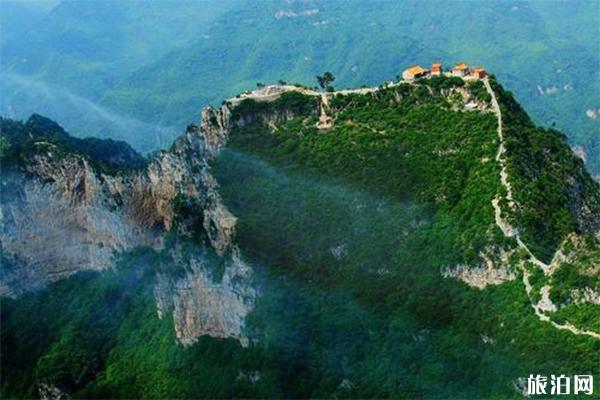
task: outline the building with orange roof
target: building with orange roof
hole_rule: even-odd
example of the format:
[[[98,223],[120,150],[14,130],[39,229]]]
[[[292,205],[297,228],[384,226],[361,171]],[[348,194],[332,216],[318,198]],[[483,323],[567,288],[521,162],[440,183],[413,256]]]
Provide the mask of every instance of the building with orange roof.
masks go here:
[[[442,64],[440,63],[433,63],[431,67],[431,75],[434,76],[440,76],[442,73]]]
[[[470,74],[472,78],[479,79],[484,79],[487,74],[484,68],[482,67],[475,67],[471,69]]]
[[[407,69],[403,72],[402,76],[404,80],[412,80],[417,79],[424,76],[428,73],[428,70],[419,65],[415,65]]]
[[[452,74],[453,76],[464,77],[468,75],[469,73],[469,69],[467,64],[465,63],[460,63],[453,67],[452,70]]]

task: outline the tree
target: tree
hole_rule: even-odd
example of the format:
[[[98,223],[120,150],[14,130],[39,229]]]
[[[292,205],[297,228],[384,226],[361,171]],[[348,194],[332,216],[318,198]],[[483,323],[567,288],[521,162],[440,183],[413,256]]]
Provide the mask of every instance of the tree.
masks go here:
[[[331,72],[327,71],[322,76],[318,76],[316,77],[318,81],[320,87],[328,91],[333,91],[333,86],[330,85],[335,79],[334,75]]]

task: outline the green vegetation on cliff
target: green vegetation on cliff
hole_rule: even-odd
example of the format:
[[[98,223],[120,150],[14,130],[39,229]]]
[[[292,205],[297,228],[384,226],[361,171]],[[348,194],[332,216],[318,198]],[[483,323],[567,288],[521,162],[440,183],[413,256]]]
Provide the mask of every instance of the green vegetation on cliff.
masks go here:
[[[267,359],[259,349],[243,349],[236,341],[203,337],[192,348],[184,347],[176,341],[173,319],[170,314],[161,320],[157,316],[155,295],[156,273],[178,274],[173,269],[174,261],[164,254],[142,247],[121,257],[115,270],[102,273],[86,272],[51,285],[48,289],[15,300],[2,298],[2,382],[1,393],[3,398],[38,398],[38,383],[48,383],[76,398],[190,398],[263,397],[275,392],[268,380],[255,387],[239,377],[240,371],[252,371]],[[190,248],[205,253],[197,247],[190,244]]]
[[[517,398],[515,379],[534,373],[597,374],[597,341],[557,330],[534,316],[519,280],[481,291],[441,277],[428,263],[435,259],[421,251],[428,238],[418,233],[427,220],[414,205],[384,201],[342,186],[279,171],[255,159],[230,151],[222,156],[228,167],[220,171],[226,196],[241,218],[240,234],[244,250],[251,230],[263,241],[249,257],[263,259],[266,269],[254,266],[260,277],[261,296],[247,320],[247,331],[256,340],[246,349],[233,339],[202,338],[187,348],[176,342],[172,315],[158,319],[155,298],[156,273],[175,274],[173,260],[150,249],[140,249],[123,256],[115,270],[102,273],[82,273],[18,300],[2,299],[2,397],[36,398],[38,382],[48,382],[77,398],[166,398],[213,398],[370,397]],[[308,213],[297,213],[301,205]],[[331,251],[330,245],[343,246]]]
[[[452,218],[459,226],[462,238],[457,238],[456,247],[464,249],[464,258],[470,260],[485,246],[486,240],[502,240],[488,228],[493,221],[491,199],[502,190],[498,178],[496,118],[491,112],[486,114],[464,111],[449,111],[457,100],[462,106],[462,97],[456,92],[450,95],[449,89],[465,86],[460,78],[436,78],[419,81],[416,87],[404,84],[369,94],[336,95],[330,104],[334,112],[334,128],[326,132],[318,131],[313,120],[301,115],[279,126],[274,133],[269,126],[257,124],[233,131],[232,145],[290,167],[305,168],[315,173],[328,175],[367,188],[380,195],[401,198],[408,197],[434,205],[439,212]],[[582,161],[571,152],[564,135],[556,131],[536,127],[511,95],[492,79],[502,110],[508,158],[508,171],[519,207],[514,218],[525,240],[537,256],[548,262],[569,233],[591,233],[600,227],[600,189],[586,171]],[[489,101],[489,95],[479,82],[469,84],[467,90],[484,105]]]
[[[265,124],[254,124],[233,130],[231,144],[240,150],[252,152],[292,170],[302,169],[318,175],[326,175],[387,198],[398,200],[409,199],[436,207],[436,235],[446,230],[454,237],[453,254],[459,254],[457,261],[473,261],[491,238],[499,240],[499,235],[490,226],[494,224],[491,201],[500,190],[498,165],[493,161],[497,150],[496,119],[492,113],[452,111],[452,96],[443,96],[442,92],[464,84],[460,79],[438,79],[417,86],[403,85],[368,94],[335,95],[330,105],[335,111],[333,129],[322,132],[315,127],[316,118],[300,115],[278,126],[274,132]]]
[[[125,142],[108,139],[87,138],[81,139],[70,136],[63,128],[53,121],[37,114],[33,114],[26,122],[22,122],[0,117],[0,159],[4,166],[14,165],[23,166],[27,165],[32,154],[36,153],[38,144],[50,144],[55,145],[54,150],[66,153],[77,153],[82,155],[105,172],[111,172],[121,169],[139,168],[145,165],[146,160]]]
[[[589,233],[600,229],[600,185],[589,176],[581,159],[574,154],[568,146],[566,136],[553,129],[546,129],[536,126],[510,93],[504,90],[496,81],[492,80],[493,87],[501,107],[508,162],[507,167],[515,198],[518,205],[514,217],[517,226],[522,230],[521,235],[532,251],[543,260],[550,262],[556,250],[570,232]]]
[[[434,79],[380,90],[376,93],[339,95],[329,101],[333,129],[318,130],[315,98],[292,92],[269,104],[245,100],[233,110],[230,143],[210,165],[228,209],[238,218],[236,240],[243,258],[253,266],[259,296],[244,325],[250,346],[243,348],[237,340],[203,337],[188,347],[177,343],[173,315],[157,316],[157,277],[186,275],[167,251],[176,244],[200,255],[215,276],[221,272],[218,258],[204,247],[169,236],[163,250],[140,249],[122,255],[115,271],[79,274],[20,299],[2,299],[2,397],[37,397],[37,384],[48,382],[76,397],[213,398],[218,397],[343,398],[519,398],[518,379],[534,374],[598,375],[599,340],[557,329],[535,315],[517,269],[513,280],[481,290],[442,276],[441,270],[460,265],[479,266],[482,252],[497,261],[499,249],[515,246],[496,228],[491,200],[502,191],[497,161],[498,141],[495,115],[489,111],[465,111],[463,95],[476,99],[480,108],[489,109],[489,99],[480,86],[455,79]],[[573,204],[593,202],[599,191],[569,152],[563,138],[551,131],[544,139],[510,97],[496,85],[506,117],[508,166],[515,192],[535,186],[536,180],[521,171],[528,166],[534,170],[551,169],[546,182],[574,181],[581,191],[549,187],[548,200],[538,194],[515,194],[524,206],[513,218],[536,253],[551,252],[575,228],[585,231],[599,215],[592,207],[588,221],[581,221]],[[597,262],[597,242],[590,237],[558,271],[551,298],[568,302],[570,290],[598,284],[589,265]],[[563,307],[553,318],[596,330],[595,307],[588,304]],[[175,198],[178,219],[201,221],[184,199]],[[533,214],[535,201],[553,217],[549,222]],[[539,274],[531,278],[533,286],[545,284],[547,278]],[[536,130],[517,141],[518,128]]]

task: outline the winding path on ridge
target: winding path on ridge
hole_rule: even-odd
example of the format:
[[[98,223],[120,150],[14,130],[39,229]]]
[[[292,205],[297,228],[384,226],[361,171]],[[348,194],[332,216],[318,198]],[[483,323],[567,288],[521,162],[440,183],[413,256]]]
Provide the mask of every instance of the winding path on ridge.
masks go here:
[[[505,149],[502,120],[502,116],[499,104],[489,82],[488,78],[484,78],[483,82],[487,91],[491,95],[493,112],[497,117],[497,130],[499,141],[499,145],[496,160],[500,165],[501,169],[500,174],[501,183],[506,191],[506,199],[511,210],[514,210],[515,205],[511,187],[506,169]],[[521,239],[517,229],[513,228],[510,223],[502,217],[499,194],[491,201],[495,212],[495,220],[496,224],[501,230],[505,236],[515,238],[520,249],[524,250],[528,254],[530,262],[543,270],[545,274],[549,274],[560,258],[557,251],[552,261],[549,265],[536,258]],[[531,292],[533,289],[529,281],[530,272],[521,264],[520,265],[523,276],[523,282],[531,305],[535,313],[541,321],[549,322],[558,329],[569,331],[577,335],[585,335],[593,337],[600,340],[600,334],[596,332],[580,329],[569,323],[560,324],[553,321],[541,309],[539,303],[535,303],[531,298]]]
[[[327,114],[329,96],[337,94],[365,94],[377,91],[379,87],[371,87],[352,89],[347,89],[324,93],[308,88],[291,85],[272,85],[249,92],[226,101],[235,106],[245,99],[250,99],[261,102],[275,101],[283,92],[294,91],[310,96],[320,97],[319,126],[325,128],[331,127],[331,121]],[[495,214],[495,222],[505,236],[516,240],[519,248],[526,252],[530,262],[539,268],[547,275],[551,275],[554,269],[562,259],[560,249],[556,252],[550,264],[546,264],[536,257],[522,240],[517,229],[512,226],[502,215],[500,204],[500,194],[491,201]],[[506,150],[504,140],[501,110],[495,94],[487,77],[482,80],[487,91],[491,95],[492,109],[498,121],[497,131],[499,140],[499,147],[495,159],[501,166],[500,177],[501,183],[506,191],[506,198],[510,210],[514,210],[516,205],[514,200],[512,187],[508,178],[505,155]],[[520,266],[523,276],[523,283],[532,308],[540,320],[551,323],[557,329],[569,331],[577,335],[586,335],[600,340],[600,333],[580,329],[569,323],[560,324],[553,321],[544,312],[541,302],[536,303],[531,299],[532,286],[529,281],[530,273],[521,262]],[[399,82],[391,84],[387,87],[397,86]]]

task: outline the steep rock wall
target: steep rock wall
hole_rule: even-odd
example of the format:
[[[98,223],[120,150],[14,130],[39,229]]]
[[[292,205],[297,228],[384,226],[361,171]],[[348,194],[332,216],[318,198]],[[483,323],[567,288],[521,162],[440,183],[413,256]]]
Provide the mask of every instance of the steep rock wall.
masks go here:
[[[158,313],[161,318],[167,311],[172,313],[177,337],[183,344],[191,344],[201,335],[236,338],[245,345],[249,342],[243,334],[244,318],[252,308],[256,294],[252,286],[252,269],[241,260],[233,241],[236,219],[225,207],[218,192],[218,184],[211,174],[207,161],[225,143],[228,120],[227,114],[212,119],[210,108],[203,113],[201,129],[191,124],[184,134],[173,143],[170,150],[156,153],[144,168],[110,174],[103,172],[86,156],[45,141],[35,142],[24,165],[3,166],[2,192],[0,201],[1,221],[0,237],[3,265],[0,281],[0,296],[16,297],[84,270],[106,270],[114,265],[116,255],[139,246],[149,246],[163,251],[165,234],[176,230],[176,235],[196,242],[203,249],[205,239],[225,265],[222,276],[215,278],[210,272],[208,261],[196,255],[180,255],[178,249],[168,249],[173,259],[172,270],[185,270],[184,277],[173,278],[170,273],[158,273],[155,291]]]
[[[36,143],[32,155],[23,170],[13,169],[4,174],[1,204],[2,228],[0,236],[4,258],[10,261],[10,268],[4,268],[0,294],[15,296],[26,290],[40,287],[84,269],[102,270],[111,267],[113,254],[141,245],[160,247],[162,233],[172,229],[175,216],[173,201],[180,193],[192,199],[210,216],[220,208],[215,184],[206,185],[208,175],[201,135],[193,125],[174,145],[171,151],[161,153],[154,157],[145,169],[111,175],[98,172],[85,157],[76,153],[66,153],[54,144],[43,142]],[[224,249],[230,241],[231,231],[219,237],[219,246]]]

